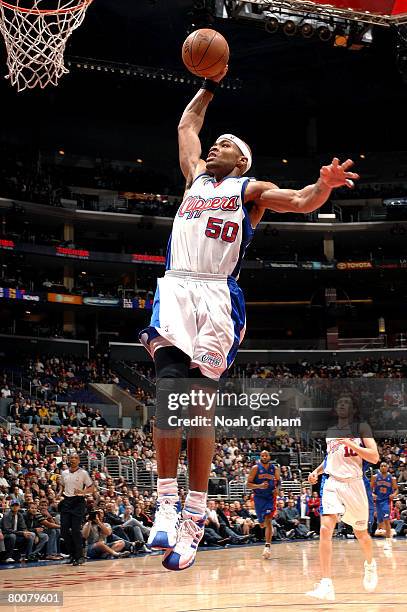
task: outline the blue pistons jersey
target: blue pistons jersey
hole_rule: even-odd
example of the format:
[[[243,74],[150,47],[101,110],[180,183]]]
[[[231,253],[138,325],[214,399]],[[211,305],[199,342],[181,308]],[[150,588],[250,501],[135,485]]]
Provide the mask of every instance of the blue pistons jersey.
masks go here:
[[[254,231],[250,222],[249,214],[244,204],[244,193],[250,178],[244,177],[227,177],[218,183],[210,174],[202,174],[197,177],[185,195],[174,219],[172,231],[167,250],[166,270],[222,275],[228,277],[238,278],[245,251],[253,237]]]
[[[384,500],[388,501],[393,489],[392,484],[392,477],[390,473],[385,476],[383,476],[379,470],[374,478],[374,485],[373,492],[377,497],[377,501],[384,501]]]
[[[275,466],[270,463],[265,467],[261,462],[257,462],[257,473],[253,481],[256,484],[261,484],[266,481],[268,484],[268,489],[255,489],[253,490],[255,498],[269,498],[274,497],[275,485]],[[270,480],[266,478],[267,475],[274,477]]]

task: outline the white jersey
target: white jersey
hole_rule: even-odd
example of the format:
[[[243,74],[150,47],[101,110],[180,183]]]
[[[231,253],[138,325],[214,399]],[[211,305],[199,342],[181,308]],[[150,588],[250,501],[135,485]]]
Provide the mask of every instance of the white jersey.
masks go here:
[[[356,452],[342,444],[338,444],[338,438],[334,438],[326,437],[327,449],[327,454],[324,465],[324,471],[331,476],[340,479],[358,479],[363,477],[363,459]],[[355,437],[350,439],[360,446],[363,446],[363,442],[361,438]]]
[[[227,177],[218,183],[208,174],[202,174],[197,177],[186,194],[174,219],[172,233],[168,246],[166,268],[170,270],[231,276],[237,279],[239,275],[241,264],[245,251],[253,236],[254,230],[251,225],[248,212],[244,205],[244,191],[250,179],[246,177]]]

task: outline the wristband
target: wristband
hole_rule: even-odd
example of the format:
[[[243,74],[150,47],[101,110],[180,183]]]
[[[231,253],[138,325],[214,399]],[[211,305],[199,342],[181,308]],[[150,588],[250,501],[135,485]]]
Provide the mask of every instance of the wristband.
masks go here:
[[[202,84],[201,89],[208,91],[213,94],[215,93],[217,86],[218,88],[219,83],[210,79],[205,78]]]

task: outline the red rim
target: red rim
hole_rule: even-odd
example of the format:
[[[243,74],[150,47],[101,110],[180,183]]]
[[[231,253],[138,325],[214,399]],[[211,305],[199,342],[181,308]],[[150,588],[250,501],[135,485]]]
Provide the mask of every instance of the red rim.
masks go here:
[[[31,9],[20,7],[10,4],[4,0],[0,0],[0,5],[1,5],[13,11],[22,13],[39,15],[42,14],[65,14],[77,11],[81,9],[85,6],[90,4],[94,0],[85,0],[81,2],[75,6],[69,8],[49,10],[37,9]]]

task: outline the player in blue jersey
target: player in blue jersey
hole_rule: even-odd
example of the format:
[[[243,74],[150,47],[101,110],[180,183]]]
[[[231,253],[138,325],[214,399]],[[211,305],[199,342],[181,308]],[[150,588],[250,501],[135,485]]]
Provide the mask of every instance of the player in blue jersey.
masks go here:
[[[260,455],[260,461],[255,464],[250,471],[247,482],[247,488],[253,490],[254,496],[255,512],[261,527],[265,527],[265,547],[262,555],[264,559],[271,559],[271,542],[273,533],[272,520],[276,507],[276,499],[280,485],[280,469],[272,464],[270,454],[267,450],[263,450]]]
[[[301,189],[279,189],[273,182],[259,181],[245,176],[252,164],[252,150],[241,138],[229,133],[221,134],[213,144],[204,160],[199,135],[217,85],[226,74],[226,70],[217,77],[206,81],[185,109],[178,127],[179,161],[186,183],[184,198],[175,216],[167,253],[166,274],[158,280],[150,325],[140,333],[140,339],[155,361],[157,388],[156,419],[154,430],[158,476],[158,506],[148,543],[153,549],[164,549],[163,566],[171,570],[183,570],[194,563],[198,545],[204,534],[208,481],[214,449],[215,434],[208,428],[197,428],[188,432],[188,447],[189,488],[182,513],[178,495],[177,468],[182,436],[182,428],[170,426],[168,404],[168,388],[176,389],[180,379],[200,378],[199,385],[204,390],[224,376],[234,360],[245,331],[245,306],[242,292],[237,282],[243,257],[256,228],[267,209],[279,212],[309,213],[318,209],[327,201],[334,188],[345,186],[352,188],[358,175],[350,171],[352,159],[341,163],[335,157],[329,165],[321,167],[318,181]],[[206,407],[201,405],[194,416],[211,416]]]
[[[382,461],[379,468],[379,471],[373,475],[370,482],[376,507],[376,512],[378,527],[381,528],[382,524],[384,524],[386,539],[384,547],[385,550],[392,550],[392,545],[390,511],[391,502],[398,493],[398,487],[396,478],[391,476],[388,470],[388,462]]]

